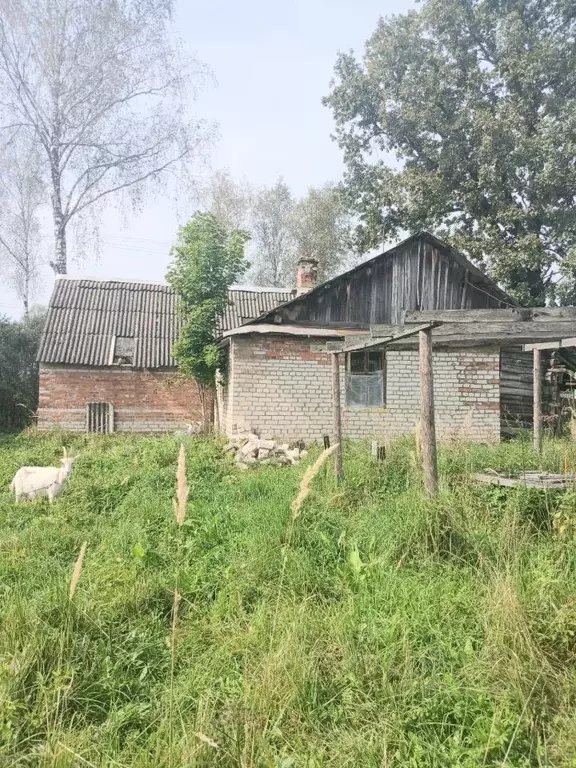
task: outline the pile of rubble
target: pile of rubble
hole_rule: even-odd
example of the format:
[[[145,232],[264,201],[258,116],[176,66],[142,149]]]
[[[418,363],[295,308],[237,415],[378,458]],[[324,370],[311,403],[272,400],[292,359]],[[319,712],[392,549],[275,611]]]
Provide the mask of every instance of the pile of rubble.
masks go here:
[[[235,463],[239,469],[246,470],[252,465],[272,465],[283,466],[294,465],[302,458],[307,455],[307,451],[298,445],[291,446],[289,443],[281,444],[271,439],[263,439],[252,433],[248,434],[231,438],[225,449],[226,452],[234,453]]]

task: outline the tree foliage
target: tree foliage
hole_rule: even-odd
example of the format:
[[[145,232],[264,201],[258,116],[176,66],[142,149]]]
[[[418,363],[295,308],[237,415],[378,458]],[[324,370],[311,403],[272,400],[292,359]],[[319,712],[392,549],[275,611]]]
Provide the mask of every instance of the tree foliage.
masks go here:
[[[295,201],[288,185],[280,178],[273,187],[263,187],[257,193],[252,212],[251,222],[255,251],[255,264],[254,277],[257,284],[265,286],[282,287],[290,284],[290,274],[295,261],[295,246],[291,227]]]
[[[244,248],[250,234],[243,230],[229,230],[211,213],[196,213],[187,224],[179,230],[177,241],[171,252],[172,262],[167,275],[167,280],[179,297],[179,307],[183,322],[180,338],[172,351],[184,376],[196,380],[200,386],[209,387],[214,386],[216,371],[223,367],[223,352],[216,344],[218,319],[225,313],[228,301],[228,289],[238,280],[248,267],[244,254]]]
[[[34,142],[43,158],[45,175],[49,188],[55,240],[55,255],[52,265],[56,273],[67,272],[66,235],[71,222],[104,204],[110,197],[128,193],[136,204],[151,183],[161,181],[178,168],[185,172],[187,163],[202,149],[206,135],[205,127],[187,114],[186,103],[191,83],[204,69],[195,62],[187,60],[171,38],[169,24],[175,0],[2,0],[0,18],[0,131]]]
[[[253,199],[253,190],[250,184],[244,181],[236,182],[227,168],[215,172],[208,184],[206,196],[208,211],[221,221],[228,230],[248,228]]]
[[[40,171],[40,160],[33,144],[20,142],[9,142],[0,148],[0,273],[13,288],[23,304],[25,314],[29,312],[30,301],[34,294],[38,279],[42,249],[40,227],[40,213],[44,202],[45,188]]]
[[[335,275],[344,267],[351,250],[350,236],[351,222],[344,206],[341,191],[329,182],[321,187],[310,187],[306,196],[296,203],[291,217],[290,228],[295,244],[296,261],[301,258],[315,258],[318,262],[318,274],[320,281],[325,280]],[[288,285],[292,284],[296,273],[296,266],[292,264],[292,278]]]
[[[289,287],[295,285],[298,259],[303,258],[314,258],[319,262],[319,279],[326,279],[342,269],[351,251],[349,232],[351,225],[340,190],[330,182],[318,187],[310,187],[306,195],[299,199],[295,198],[287,184],[280,178],[274,186],[261,188],[256,195],[252,212],[251,223],[254,240],[254,277],[258,285]]]
[[[44,313],[34,313],[27,316],[20,322],[14,322],[5,317],[0,317],[0,429],[20,429],[29,424],[38,405],[38,368],[36,362],[36,356],[44,321]]]
[[[485,266],[519,299],[535,305],[556,297],[569,298],[576,283],[576,218],[573,213],[576,196],[576,5],[570,0],[426,0],[420,10],[382,20],[366,45],[363,62],[350,53],[339,55],[332,92],[325,101],[334,112],[337,139],[343,150],[347,169],[345,183],[346,194],[360,221],[356,247],[364,251],[403,230],[431,228]]]

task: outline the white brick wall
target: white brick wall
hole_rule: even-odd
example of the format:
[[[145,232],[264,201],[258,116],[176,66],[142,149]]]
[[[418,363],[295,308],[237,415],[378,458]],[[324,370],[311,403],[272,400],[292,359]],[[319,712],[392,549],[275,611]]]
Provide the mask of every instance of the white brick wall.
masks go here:
[[[288,439],[318,440],[332,432],[332,378],[330,356],[324,352],[325,340],[269,336],[235,337],[230,348],[229,384],[221,400],[223,407],[220,422],[228,435],[240,430],[253,429],[267,435]],[[459,436],[481,441],[498,441],[500,436],[499,388],[499,349],[471,349],[435,351],[433,357],[437,433],[440,438]],[[341,375],[343,432],[351,438],[374,437],[382,440],[412,432],[419,417],[418,350],[387,351],[386,406],[380,409],[346,408],[344,400],[345,383],[343,361]]]

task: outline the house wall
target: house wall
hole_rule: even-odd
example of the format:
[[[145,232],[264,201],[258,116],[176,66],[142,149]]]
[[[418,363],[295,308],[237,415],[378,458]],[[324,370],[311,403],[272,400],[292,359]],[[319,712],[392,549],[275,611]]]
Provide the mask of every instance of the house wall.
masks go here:
[[[250,337],[236,337],[231,344],[231,374],[228,387],[227,408],[222,420],[228,434],[251,429],[272,437],[315,441],[332,432],[332,378],[330,357],[325,351],[325,340],[255,335]],[[441,439],[460,434],[467,439],[496,442],[500,436],[499,376],[499,349],[476,349],[435,351],[433,357],[437,433]],[[350,438],[371,437],[385,439],[412,432],[419,417],[419,393],[418,350],[387,351],[386,407],[377,409],[345,408],[345,376],[343,360],[341,375],[343,432]]]
[[[86,427],[86,406],[88,402],[104,401],[114,403],[115,431],[122,432],[156,433],[169,432],[179,429],[186,429],[190,423],[199,425],[203,417],[195,382],[180,383],[176,378],[174,371],[150,371],[125,368],[101,368],[40,364],[40,375],[38,429],[59,428],[74,431],[84,431]]]

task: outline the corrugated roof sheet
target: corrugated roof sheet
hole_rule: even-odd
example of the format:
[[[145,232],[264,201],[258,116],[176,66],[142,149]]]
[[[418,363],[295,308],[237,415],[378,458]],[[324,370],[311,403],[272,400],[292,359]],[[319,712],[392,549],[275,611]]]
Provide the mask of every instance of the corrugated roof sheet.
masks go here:
[[[38,355],[38,362],[57,364],[103,366],[109,365],[114,336],[133,337],[135,341],[134,367],[150,369],[172,367],[176,364],[170,353],[180,331],[180,322],[176,309],[177,298],[169,286],[157,283],[61,278],[56,281],[49,305],[44,331]],[[244,289],[229,290],[230,303],[219,324],[218,331],[222,333],[270,311],[293,296],[291,291],[264,291]]]

